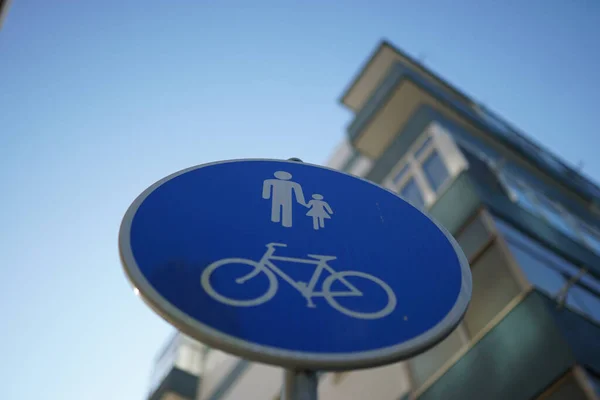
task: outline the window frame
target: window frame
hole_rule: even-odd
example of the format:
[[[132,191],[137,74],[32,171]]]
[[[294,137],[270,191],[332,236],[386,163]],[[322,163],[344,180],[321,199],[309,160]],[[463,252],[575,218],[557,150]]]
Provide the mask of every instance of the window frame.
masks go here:
[[[424,202],[424,208],[429,209],[446,190],[460,173],[467,168],[467,162],[458,147],[448,133],[444,132],[443,128],[433,124],[424,131],[412,144],[405,155],[397,162],[383,182],[383,186],[397,193],[401,192],[412,178],[415,182]],[[423,165],[435,151],[445,168],[448,175],[436,191],[427,177]]]

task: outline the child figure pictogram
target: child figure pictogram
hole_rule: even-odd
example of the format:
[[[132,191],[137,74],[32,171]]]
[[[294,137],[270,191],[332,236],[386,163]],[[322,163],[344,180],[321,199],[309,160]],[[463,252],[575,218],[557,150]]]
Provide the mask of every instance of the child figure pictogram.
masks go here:
[[[310,200],[307,205],[309,209],[306,215],[313,217],[313,228],[317,230],[324,227],[324,223],[325,219],[330,219],[333,211],[327,202],[323,200],[323,196],[319,194],[312,195],[313,200]]]

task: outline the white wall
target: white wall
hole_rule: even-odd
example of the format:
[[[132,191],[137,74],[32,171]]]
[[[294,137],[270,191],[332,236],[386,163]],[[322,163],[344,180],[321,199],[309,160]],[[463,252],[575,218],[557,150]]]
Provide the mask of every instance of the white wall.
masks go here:
[[[283,376],[282,369],[263,364],[253,363],[238,380],[224,398],[224,400],[251,400],[255,399],[260,400],[272,400],[279,395],[281,388]]]
[[[339,170],[346,165],[346,162],[353,156],[354,152],[352,146],[345,137],[338,145],[328,160],[326,166]],[[374,163],[371,159],[363,155],[359,155],[347,172],[360,177],[364,177],[371,169]]]
[[[344,139],[337,145],[329,159],[327,161],[326,166],[336,169],[340,169],[353,154],[352,146],[344,136]]]
[[[327,373],[321,376],[319,383],[319,397],[326,400],[396,400],[410,389],[408,371],[404,363],[398,363],[383,367],[340,373]],[[259,363],[253,363],[237,380],[223,398],[225,400],[277,400],[280,393],[283,380],[283,369]],[[229,359],[213,369],[207,372],[201,384],[203,386],[201,399],[206,400],[239,359],[227,355]]]
[[[333,373],[329,373],[322,377],[319,384],[319,397],[328,400],[397,400],[410,389],[410,384],[407,367],[403,362],[382,367],[348,372],[337,376]]]
[[[351,174],[355,175],[359,177],[363,177],[366,176],[373,166],[374,162],[370,159],[364,156],[360,155],[347,172]]]
[[[200,390],[198,398],[200,400],[208,398],[223,380],[227,377],[231,370],[239,360],[239,358],[233,356],[217,350],[211,350],[205,359],[204,370],[200,383]]]

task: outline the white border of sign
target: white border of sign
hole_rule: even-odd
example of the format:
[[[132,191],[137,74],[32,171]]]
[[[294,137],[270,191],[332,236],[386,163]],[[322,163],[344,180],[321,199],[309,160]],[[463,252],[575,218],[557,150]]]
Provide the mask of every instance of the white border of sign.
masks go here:
[[[395,193],[372,182],[334,169],[308,163],[299,163],[295,161],[271,159],[237,159],[208,163],[188,168],[165,177],[148,188],[137,197],[126,212],[121,225],[119,235],[119,248],[121,260],[126,274],[141,297],[154,311],[182,332],[210,346],[253,361],[276,365],[288,368],[318,370],[346,370],[373,367],[397,362],[423,352],[440,342],[454,330],[462,319],[467,309],[472,294],[472,281],[469,263],[459,245],[448,231],[425,214],[422,214],[438,227],[452,245],[460,263],[462,279],[461,289],[454,305],[444,319],[428,331],[408,341],[396,345],[369,351],[345,353],[315,353],[285,350],[273,347],[256,344],[221,332],[194,319],[177,308],[159,294],[145,278],[135,260],[130,246],[130,232],[133,219],[139,207],[150,194],[164,183],[178,176],[194,170],[219,164],[241,162],[267,161],[285,163],[292,163],[310,168],[319,168],[353,177],[400,197]]]

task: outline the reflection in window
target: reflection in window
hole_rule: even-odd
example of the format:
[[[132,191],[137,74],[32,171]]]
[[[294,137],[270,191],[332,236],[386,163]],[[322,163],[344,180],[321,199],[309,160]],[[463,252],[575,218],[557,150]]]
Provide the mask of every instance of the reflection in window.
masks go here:
[[[570,304],[569,301],[572,298],[576,309],[578,309],[595,319],[595,320],[600,321],[600,298],[599,298],[583,288],[579,286],[573,286],[569,291],[568,295],[567,304]]]
[[[530,282],[544,292],[553,297],[559,294],[573,277],[579,277],[570,288],[567,294],[567,304],[573,308],[595,319],[600,321],[600,282],[590,275],[580,275],[581,269],[569,262],[541,244],[501,221],[496,219],[496,225],[498,229],[504,236],[510,250],[516,260]]]
[[[410,178],[400,192],[400,195],[409,202],[416,207],[420,208],[424,208],[424,199],[414,178]]]
[[[449,177],[449,174],[447,169],[438,153],[434,150],[427,158],[423,163],[423,170],[430,184],[433,191],[436,193]]]
[[[510,241],[507,241],[509,248],[528,280],[530,282],[544,292],[553,297],[557,295],[566,283],[566,279],[558,272],[548,267],[546,263],[541,259],[528,252],[520,246]]]
[[[577,233],[573,225],[571,225],[567,219],[567,216],[560,207],[543,196],[537,196],[537,199],[540,205],[540,210],[549,222],[557,228],[563,233],[572,238],[577,239],[578,237]]]
[[[587,289],[593,293],[594,293],[599,296],[600,296],[600,281],[595,278],[588,273],[584,275],[580,278],[580,280],[581,284]]]
[[[600,232],[591,227],[566,209],[560,204],[550,199],[543,194],[536,191],[520,181],[503,173],[501,179],[508,188],[514,199],[519,205],[533,214],[545,220],[555,228],[568,237],[581,243],[600,255]]]
[[[600,255],[600,233],[586,224],[582,223],[580,226],[581,232],[584,240],[587,245],[598,254]]]
[[[515,198],[514,200],[522,207],[533,213],[538,213],[538,208],[532,200],[527,192],[521,184],[511,179],[506,176],[503,176],[503,181],[508,187],[510,191]]]

